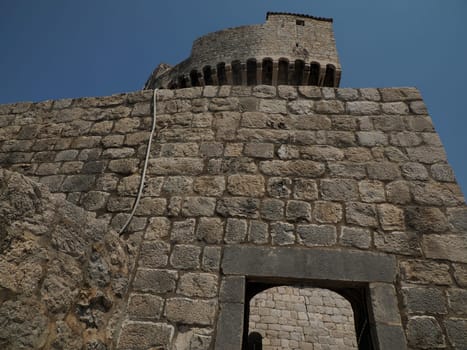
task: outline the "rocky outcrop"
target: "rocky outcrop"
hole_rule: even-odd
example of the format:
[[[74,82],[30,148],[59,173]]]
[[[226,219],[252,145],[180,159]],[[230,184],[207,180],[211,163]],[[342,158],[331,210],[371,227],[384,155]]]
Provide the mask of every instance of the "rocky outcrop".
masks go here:
[[[113,334],[126,293],[132,259],[133,241],[125,242],[113,231],[109,230],[105,221],[65,200],[64,196],[51,194],[44,185],[38,184],[20,174],[0,169],[0,348],[5,350],[30,349],[104,349],[111,348]]]

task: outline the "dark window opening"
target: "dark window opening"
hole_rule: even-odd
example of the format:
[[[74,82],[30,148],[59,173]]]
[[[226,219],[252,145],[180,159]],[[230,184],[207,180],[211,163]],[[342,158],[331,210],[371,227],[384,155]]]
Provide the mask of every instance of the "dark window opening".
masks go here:
[[[305,21],[303,20],[296,20],[296,25],[303,26],[305,25]]]
[[[242,85],[242,71],[241,62],[237,60],[231,63],[232,71],[232,81],[233,85]]]
[[[272,59],[267,58],[263,60],[262,67],[262,84],[267,85],[272,85],[273,66],[273,62]]]
[[[288,77],[289,63],[288,61],[284,59],[280,59],[279,61],[278,74],[278,85],[284,85],[288,84]]]
[[[256,85],[257,83],[257,63],[255,59],[250,59],[248,60],[247,61],[247,85]]]
[[[187,79],[184,75],[178,77],[178,86],[181,88],[186,88],[187,86]]]
[[[223,85],[227,84],[226,71],[225,67],[225,63],[222,62],[222,63],[217,64],[217,73],[218,83],[219,85]]]
[[[324,81],[324,86],[327,87],[332,87],[334,86],[335,74],[335,67],[332,65],[328,64],[326,67],[326,69]]]
[[[296,85],[302,85],[303,81],[304,69],[305,65],[303,60],[297,60],[295,61],[294,70],[294,81]]]
[[[196,87],[196,86],[200,86],[199,77],[197,70],[192,70],[190,73],[191,86]]]
[[[212,75],[212,71],[210,66],[205,66],[203,69],[203,73],[204,81],[205,85],[212,85],[213,83]]]
[[[308,85],[311,85],[316,86],[319,84],[320,64],[315,62],[310,64],[310,72]]]
[[[347,288],[326,286],[288,284],[280,283],[266,283],[249,281],[246,285],[243,344],[242,350],[255,350],[260,349],[269,342],[268,336],[260,333],[264,326],[263,322],[258,315],[258,310],[250,310],[252,299],[263,292],[274,289],[278,290],[288,288],[296,290],[313,291],[323,291],[325,295],[329,292],[329,295],[338,294],[336,300],[341,299],[340,305],[346,306],[347,311],[351,307],[351,312],[341,315],[347,315],[347,319],[339,318],[345,322],[344,327],[352,327],[351,315],[353,312],[353,329],[349,336],[356,338],[342,337],[341,341],[348,342],[345,348],[350,348],[362,350],[371,350],[375,349],[372,342],[367,305],[369,295],[366,287],[359,287],[351,286]],[[305,303],[299,303],[294,306],[300,309],[302,313],[294,315],[289,313],[281,314],[280,307],[270,304],[270,300],[261,295],[259,301],[266,307],[259,312],[267,315],[267,309],[274,310],[275,315],[279,320],[276,327],[281,327],[281,323],[285,325],[288,317],[295,317],[304,320],[314,313],[323,315],[326,312],[322,309],[327,305],[316,306],[314,311],[309,309],[312,308],[310,301],[316,296],[312,295]],[[302,340],[304,343],[309,342],[313,343],[312,339],[314,326],[310,326],[315,319],[308,319],[309,325],[302,324],[304,333]],[[281,301],[285,306],[282,308],[288,310],[290,302],[282,299],[280,295],[278,297],[274,296],[274,300]],[[253,314],[256,319],[250,320],[250,311],[253,311]],[[294,301],[297,301],[296,297],[297,293],[293,293]],[[282,348],[292,348],[290,345],[282,346]],[[259,322],[259,329],[255,329]],[[307,294],[298,293],[298,296]],[[249,330],[249,325],[254,328]],[[328,308],[334,310],[334,306]],[[294,345],[294,348],[301,348]],[[258,304],[253,305],[257,308]],[[317,340],[316,344],[320,344]]]

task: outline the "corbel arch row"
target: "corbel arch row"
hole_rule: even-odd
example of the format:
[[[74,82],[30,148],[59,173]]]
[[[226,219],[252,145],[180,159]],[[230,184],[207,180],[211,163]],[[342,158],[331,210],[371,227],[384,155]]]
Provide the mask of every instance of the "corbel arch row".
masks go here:
[[[316,61],[306,61],[299,59],[292,61],[285,57],[281,57],[277,61],[270,57],[265,57],[262,59],[250,58],[245,61],[238,60],[234,60],[230,62],[220,62],[215,65],[206,65],[199,69],[192,69],[189,74],[182,74],[171,80],[167,87],[170,88],[181,88],[212,85],[242,85],[246,86],[261,85],[301,85],[334,87],[338,87],[340,79],[340,71],[331,63],[324,65]]]

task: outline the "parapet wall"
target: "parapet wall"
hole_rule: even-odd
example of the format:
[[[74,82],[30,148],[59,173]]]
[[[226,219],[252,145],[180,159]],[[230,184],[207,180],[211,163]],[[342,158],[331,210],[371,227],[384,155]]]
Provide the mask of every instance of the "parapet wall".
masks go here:
[[[119,349],[173,348],[178,349],[238,349],[243,337],[244,297],[250,283],[259,281],[280,285],[305,284],[318,287],[360,288],[369,299],[371,335],[380,348],[424,348],[462,349],[467,331],[467,311],[464,304],[467,293],[467,211],[464,200],[418,91],[413,88],[389,89],[345,89],[262,85],[252,87],[210,86],[157,92],[157,132],[153,140],[144,195],[126,234],[143,237],[137,253],[138,261],[126,296],[123,323],[114,330]],[[0,166],[22,173],[91,212],[118,231],[128,216],[137,191],[152,120],[152,90],[112,96],[6,105],[0,106]]]

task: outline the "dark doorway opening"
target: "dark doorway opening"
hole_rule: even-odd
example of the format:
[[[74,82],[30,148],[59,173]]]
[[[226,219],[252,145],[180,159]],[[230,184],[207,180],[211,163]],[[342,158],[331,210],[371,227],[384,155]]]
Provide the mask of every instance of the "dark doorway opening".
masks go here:
[[[310,72],[308,85],[316,86],[319,85],[320,64],[315,62],[314,62],[310,64]]]
[[[257,63],[256,59],[248,59],[247,62],[247,85],[249,86],[253,85],[257,85]]]
[[[203,68],[203,73],[204,81],[205,85],[211,85],[213,84],[212,73],[211,66],[208,65]]]
[[[262,84],[265,85],[272,85],[273,67],[273,63],[272,59],[268,58],[264,58],[262,64]]]
[[[334,86],[335,74],[335,68],[333,65],[329,64],[326,67],[326,69],[324,81],[324,86],[327,87],[332,87]]]
[[[217,64],[217,73],[218,85],[223,85],[227,84],[226,70],[225,63],[222,62],[222,63]]]
[[[240,61],[238,60],[231,62],[232,72],[232,79],[233,85],[242,85],[242,66]]]

